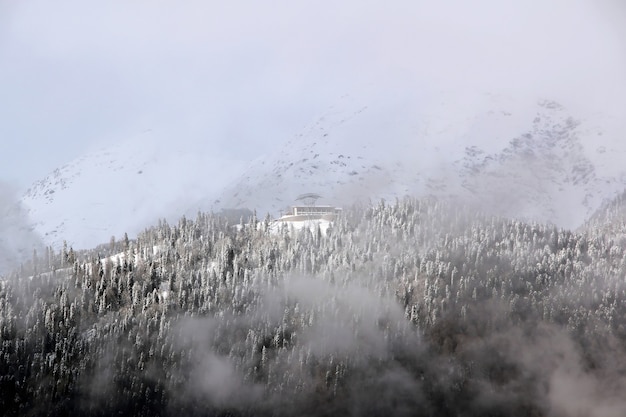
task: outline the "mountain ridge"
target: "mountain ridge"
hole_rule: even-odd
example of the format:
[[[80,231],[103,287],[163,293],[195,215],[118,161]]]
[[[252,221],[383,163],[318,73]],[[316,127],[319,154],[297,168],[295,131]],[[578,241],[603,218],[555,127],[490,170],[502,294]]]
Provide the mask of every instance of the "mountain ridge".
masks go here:
[[[228,177],[238,170],[239,161],[224,161],[208,152],[164,141],[150,130],[128,140],[82,156],[59,168],[29,188],[21,201],[34,224],[35,230],[41,234],[46,243],[58,249],[65,240],[76,248],[88,248],[108,241],[111,236],[120,236],[126,232],[136,234],[161,218],[175,219],[182,215],[195,214],[199,208],[194,205],[193,197],[205,193],[215,193],[218,186],[209,180],[214,176]]]
[[[269,140],[264,155],[249,163],[220,159],[219,153],[206,144],[191,146],[175,143],[157,132],[148,131],[74,160],[32,185],[20,201],[33,223],[34,229],[48,245],[58,248],[64,240],[79,248],[92,247],[127,232],[134,235],[160,218],[172,219],[202,211],[246,208],[277,216],[303,192],[317,192],[325,197],[320,203],[347,205],[354,202],[414,196],[432,196],[457,200],[491,214],[551,223],[572,229],[580,226],[605,200],[613,198],[626,188],[626,172],[618,163],[624,152],[614,134],[602,131],[603,121],[596,116],[586,119],[575,117],[556,101],[515,98],[494,94],[462,94],[434,92],[420,96],[398,90],[390,92],[368,91],[344,95],[320,117],[297,134],[276,146]]]
[[[395,129],[398,135],[392,137],[378,124],[381,117],[368,106],[354,105],[351,112],[331,113],[334,118],[323,117],[271,155],[255,162],[239,180],[221,195],[217,202],[227,207],[254,207],[262,211],[276,212],[290,203],[300,192],[315,191],[340,204],[360,198],[387,199],[409,195],[432,195],[466,201],[494,214],[553,223],[570,229],[579,226],[606,199],[614,196],[626,187],[624,172],[614,165],[613,171],[598,173],[597,165],[602,162],[602,151],[590,158],[585,142],[593,141],[597,132],[583,122],[572,117],[564,107],[553,101],[544,100],[528,105],[497,97],[504,105],[501,109],[483,108],[458,118],[457,122],[446,126],[437,119],[437,111],[430,115],[407,112],[413,118],[403,121],[404,130]],[[368,131],[370,136],[362,139],[362,127],[351,130],[344,127],[355,122],[372,126]],[[509,200],[509,207],[493,207]],[[564,204],[573,211],[563,210]]]

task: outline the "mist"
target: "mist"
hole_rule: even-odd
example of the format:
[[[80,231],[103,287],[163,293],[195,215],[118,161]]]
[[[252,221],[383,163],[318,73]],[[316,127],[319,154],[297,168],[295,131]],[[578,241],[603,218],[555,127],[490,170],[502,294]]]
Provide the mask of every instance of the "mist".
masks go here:
[[[392,113],[407,103],[394,101],[399,90],[420,108],[438,107],[434,114],[454,113],[454,120],[464,124],[475,97],[489,93],[531,101],[556,100],[603,134],[601,148],[590,140],[571,150],[581,160],[613,160],[599,168],[609,173],[622,159],[626,102],[626,6],[618,0],[442,1],[401,1],[383,6],[371,1],[253,4],[245,3],[114,1],[99,4],[64,1],[0,2],[0,136],[2,140],[0,171],[0,274],[0,378],[0,409],[15,415],[360,415],[614,417],[626,415],[626,304],[623,218],[600,218],[595,226],[579,232],[477,212],[478,204],[434,198],[372,202],[348,207],[326,235],[313,228],[271,228],[256,217],[237,226],[211,213],[147,223],[158,209],[146,197],[135,218],[113,219],[138,234],[90,249],[44,249],[19,198],[25,189],[64,163],[113,145],[127,158],[137,163],[126,139],[154,131],[137,141],[136,153],[159,160],[184,148],[206,166],[205,157],[242,164],[278,147],[348,94],[366,97]],[[193,172],[171,177],[162,169],[168,187],[180,193],[160,207],[183,210],[188,201],[179,196],[192,191]],[[113,191],[103,194],[94,174],[93,194],[127,212],[126,201],[114,199],[127,181],[106,185]],[[212,187],[235,174],[217,163],[205,180]],[[487,136],[483,141],[495,156],[513,139]],[[354,130],[361,136],[385,131],[390,118]],[[451,136],[443,136],[442,154],[459,145]],[[447,175],[437,159],[424,164],[430,171]],[[364,188],[384,190],[386,177],[364,184]],[[480,203],[492,206],[509,195],[507,190]],[[450,119],[433,120],[431,129],[448,130]],[[152,183],[137,190],[157,195],[162,183]],[[512,158],[512,170],[538,166]],[[491,188],[489,172],[474,185]],[[134,178],[148,177],[128,163]],[[518,207],[523,202],[513,199],[501,204]],[[73,202],[85,196],[76,188]],[[357,194],[349,185],[339,192]],[[384,141],[369,135],[363,141]]]
[[[281,2],[261,6],[236,2],[224,5],[195,1],[185,3],[140,1],[131,3],[115,1],[97,5],[65,0],[52,5],[44,1],[3,3],[0,24],[1,88],[0,108],[5,122],[0,129],[9,157],[3,162],[0,173],[5,180],[24,188],[62,164],[115,138],[122,139],[147,129],[170,132],[174,142],[205,141],[223,155],[253,158],[258,152],[290,137],[345,93],[358,91],[368,85],[402,87],[419,95],[428,90],[495,92],[555,99],[583,113],[618,113],[624,108],[626,61],[624,44],[626,11],[620,1],[550,1],[504,2],[485,0],[470,5],[462,1],[426,2],[400,2],[383,6],[373,2],[325,2],[303,5]]]
[[[549,226],[480,214],[469,206],[444,200],[407,198],[396,202],[349,206],[325,234],[311,228],[276,227],[258,219],[233,227],[226,220],[208,212],[170,225],[165,220],[141,233],[136,240],[125,240],[88,251],[49,251],[0,282],[0,332],[4,361],[0,362],[0,405],[11,414],[27,414],[146,415],[334,415],[513,416],[568,417],[582,414],[597,417],[620,416],[626,411],[625,303],[623,228],[607,227],[620,219],[596,217],[597,226],[582,234]],[[604,212],[622,214],[623,198]]]
[[[44,245],[40,236],[35,232],[27,213],[20,203],[19,196],[15,188],[0,180],[0,274],[4,274],[18,267],[21,262],[32,259],[34,251],[42,252]]]

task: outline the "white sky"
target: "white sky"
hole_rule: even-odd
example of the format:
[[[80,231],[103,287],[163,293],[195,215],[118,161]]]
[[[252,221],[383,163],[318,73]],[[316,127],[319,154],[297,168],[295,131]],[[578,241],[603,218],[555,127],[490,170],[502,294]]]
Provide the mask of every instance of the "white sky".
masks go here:
[[[332,1],[227,1],[110,0],[102,1],[66,0],[0,0],[0,180],[24,188],[56,167],[91,149],[153,128],[168,133],[177,147],[200,140],[226,157],[254,158],[262,147],[289,138],[336,101],[338,97],[366,83],[404,85],[418,94],[425,86],[447,89],[468,88],[493,92],[530,93],[564,102],[581,112],[626,112],[626,2],[619,0],[436,0],[378,1],[366,0]]]

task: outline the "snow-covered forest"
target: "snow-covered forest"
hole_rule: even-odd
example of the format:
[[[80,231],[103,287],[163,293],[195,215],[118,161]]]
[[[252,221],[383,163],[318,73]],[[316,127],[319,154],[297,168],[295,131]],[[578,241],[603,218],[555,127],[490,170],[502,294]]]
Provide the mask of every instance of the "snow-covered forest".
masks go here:
[[[265,415],[472,416],[626,416],[626,230],[621,213],[624,196],[602,209],[586,227],[576,232],[550,226],[488,216],[436,199],[409,199],[348,207],[328,230],[277,228],[265,217],[235,224],[216,214],[202,213],[170,225],[163,221],[131,240],[123,236],[91,251],[75,251],[70,247],[33,254],[32,260],[0,281],[0,409],[3,415],[186,415],[261,416]]]

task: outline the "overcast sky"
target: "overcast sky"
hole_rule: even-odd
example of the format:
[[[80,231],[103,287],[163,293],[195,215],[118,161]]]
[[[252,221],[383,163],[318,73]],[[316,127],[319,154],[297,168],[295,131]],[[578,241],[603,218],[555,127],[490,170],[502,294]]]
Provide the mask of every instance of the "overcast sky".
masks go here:
[[[378,85],[401,84],[417,92],[425,86],[447,89],[466,88],[492,92],[529,93],[560,100],[584,112],[612,112],[623,115],[626,110],[626,2],[615,0],[542,0],[340,1],[222,1],[112,0],[87,2],[83,0],[0,0],[0,179],[22,188],[86,151],[152,128],[166,133],[178,147],[189,141],[204,140],[209,148],[228,157],[253,158],[263,146],[285,140],[315,118],[342,95],[368,83]]]

